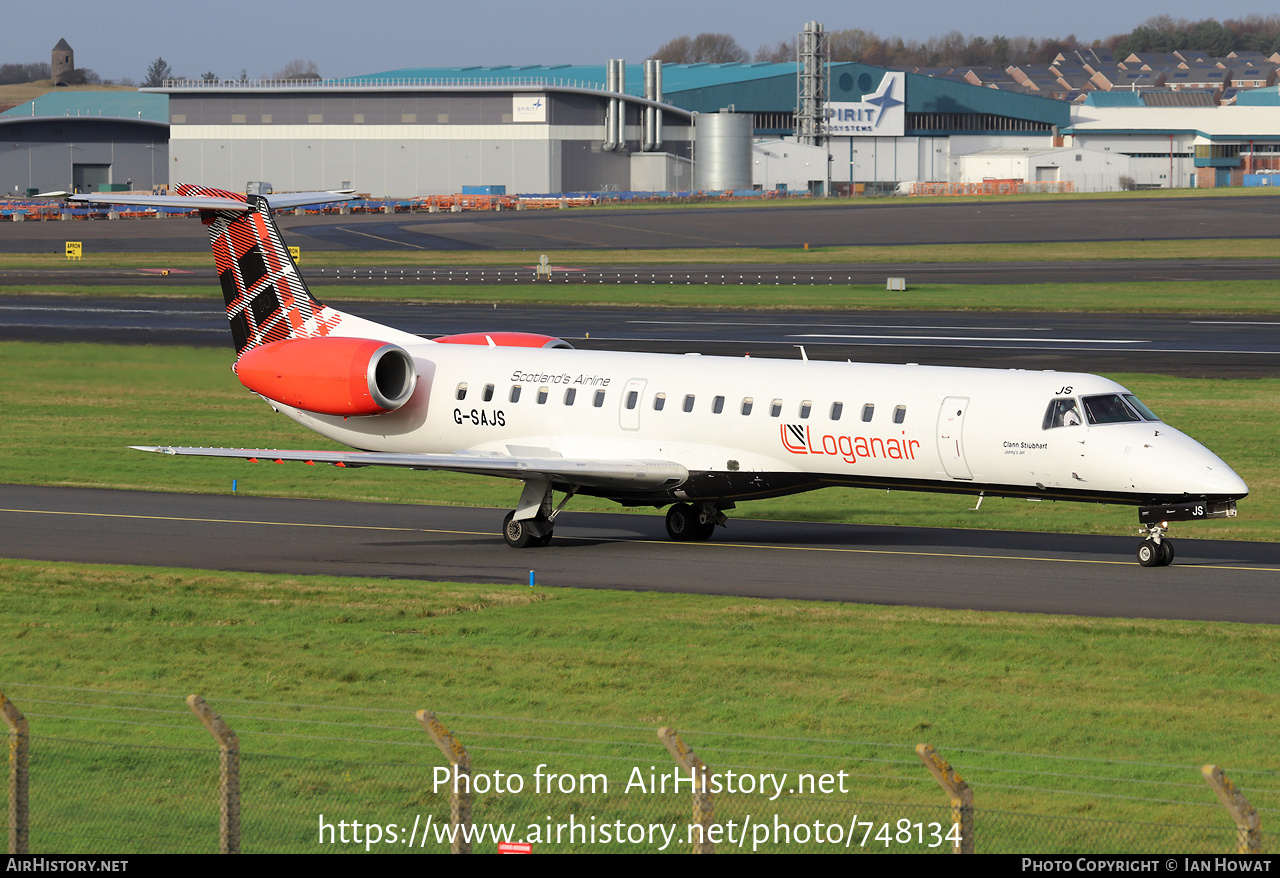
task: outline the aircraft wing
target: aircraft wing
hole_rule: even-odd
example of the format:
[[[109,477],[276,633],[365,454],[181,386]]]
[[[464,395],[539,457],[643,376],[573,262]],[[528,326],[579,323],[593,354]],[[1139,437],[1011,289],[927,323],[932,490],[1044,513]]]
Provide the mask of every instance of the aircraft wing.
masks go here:
[[[421,470],[439,470],[522,480],[541,476],[578,486],[619,489],[648,489],[677,486],[688,478],[688,470],[681,465],[667,461],[635,460],[597,460],[473,453],[433,454],[374,452],[311,451],[154,446],[131,446],[137,450],[167,454],[233,458],[253,461],[326,463],[344,467],[387,466]]]

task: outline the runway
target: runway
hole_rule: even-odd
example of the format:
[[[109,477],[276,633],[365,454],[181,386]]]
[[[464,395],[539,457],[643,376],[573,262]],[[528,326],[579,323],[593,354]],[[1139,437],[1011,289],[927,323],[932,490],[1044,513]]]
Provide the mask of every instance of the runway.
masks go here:
[[[339,303],[332,303],[357,315],[425,336],[482,330],[516,329],[561,337],[579,348],[797,358],[800,345],[814,359],[1105,372],[1147,372],[1198,377],[1256,377],[1280,375],[1280,319],[1270,316],[1057,314],[977,312],[737,312],[668,309],[453,305],[425,303]],[[150,343],[228,346],[231,340],[219,299],[111,299],[11,296],[0,298],[0,339],[55,342]]]
[[[535,253],[558,249],[625,249],[822,246],[1070,241],[1181,240],[1272,237],[1280,196],[1267,194],[1248,197],[1195,197],[1155,200],[1145,198],[923,203],[906,198],[863,201],[793,202],[774,205],[647,207],[625,210],[577,209],[570,210],[352,215],[278,216],[282,233],[291,245],[324,250],[457,250],[528,249]],[[195,218],[33,222],[15,225],[0,240],[0,252],[62,252],[64,240],[81,240],[90,251],[197,251],[206,248],[205,237]]]
[[[184,567],[271,573],[365,576],[526,585],[532,569],[539,585],[633,590],[1114,617],[1280,623],[1280,545],[1175,538],[1178,556],[1172,568],[1141,568],[1133,558],[1137,538],[733,520],[708,543],[673,543],[666,539],[660,515],[565,513],[557,525],[555,541],[545,549],[511,550],[498,535],[501,510],[12,486],[0,486],[0,530],[5,536],[4,556],[40,560]]]

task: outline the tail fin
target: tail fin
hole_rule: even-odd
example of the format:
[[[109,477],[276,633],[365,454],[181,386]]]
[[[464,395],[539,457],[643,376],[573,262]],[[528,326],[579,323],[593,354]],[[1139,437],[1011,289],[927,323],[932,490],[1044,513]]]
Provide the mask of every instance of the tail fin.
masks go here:
[[[177,188],[175,195],[229,199],[245,203],[248,210],[201,209],[201,220],[207,226],[237,355],[260,345],[286,339],[328,335],[342,319],[341,314],[325,306],[312,296],[301,276],[271,217],[270,208],[265,198],[186,184]]]
[[[69,196],[69,202],[123,204],[160,208],[197,209],[209,233],[237,356],[254,347],[279,340],[330,335],[342,322],[349,331],[341,334],[364,333],[380,338],[396,331],[348,316],[323,305],[310,294],[272,219],[268,200],[261,197],[184,183],[168,194],[99,193]],[[273,194],[270,199],[278,209],[347,200],[352,196],[346,191]]]

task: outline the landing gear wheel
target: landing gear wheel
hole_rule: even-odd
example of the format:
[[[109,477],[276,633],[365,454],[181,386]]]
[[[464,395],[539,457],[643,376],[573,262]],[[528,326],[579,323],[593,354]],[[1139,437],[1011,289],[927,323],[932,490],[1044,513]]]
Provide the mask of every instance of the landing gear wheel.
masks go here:
[[[539,548],[546,547],[551,543],[553,534],[549,530],[544,536],[531,538],[529,544],[530,547]]]
[[[504,519],[503,528],[504,539],[508,546],[518,549],[537,545],[526,520],[514,520],[514,511],[508,513]]]
[[[1175,554],[1172,542],[1166,539],[1161,541],[1162,558],[1159,566],[1169,566],[1174,560]]]
[[[670,507],[666,515],[665,524],[669,537],[674,541],[687,541],[696,539],[699,527],[698,517],[692,506],[686,503],[677,503]]]
[[[708,511],[703,513],[694,512],[693,529],[692,539],[700,541],[707,541],[713,534],[716,527],[716,520],[713,512]]]
[[[1147,539],[1137,548],[1137,559],[1142,567],[1162,566],[1165,564],[1166,550],[1162,549],[1162,544],[1158,543],[1151,539]],[[1169,549],[1168,557],[1172,561],[1172,551]]]
[[[1146,567],[1158,566],[1163,554],[1158,545],[1152,540],[1149,539],[1142,542],[1137,550],[1137,559],[1141,566]]]

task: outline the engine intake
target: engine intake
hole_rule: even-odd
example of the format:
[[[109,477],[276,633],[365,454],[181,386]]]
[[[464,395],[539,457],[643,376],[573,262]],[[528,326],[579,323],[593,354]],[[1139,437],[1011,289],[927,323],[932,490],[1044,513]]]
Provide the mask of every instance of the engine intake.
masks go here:
[[[402,347],[377,340],[342,337],[316,337],[284,340],[252,348],[244,352],[233,368],[242,384],[251,390],[277,402],[315,413],[347,416],[380,414],[398,409],[410,399],[416,386],[417,374],[412,357]]]

